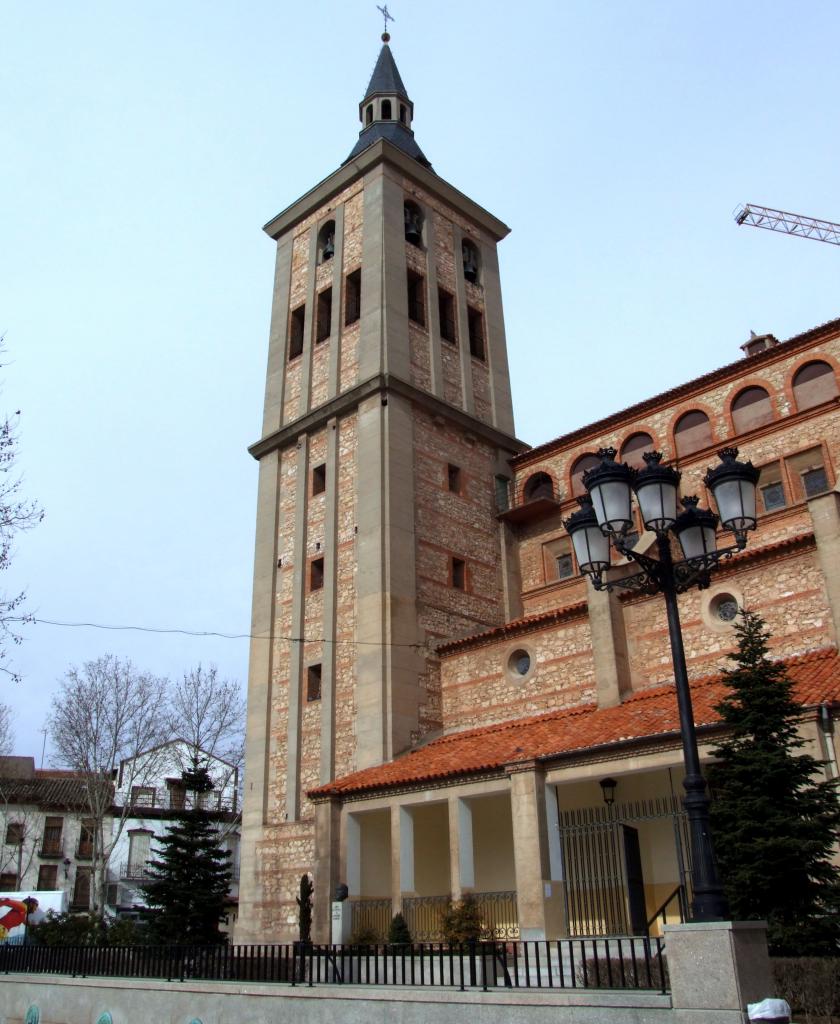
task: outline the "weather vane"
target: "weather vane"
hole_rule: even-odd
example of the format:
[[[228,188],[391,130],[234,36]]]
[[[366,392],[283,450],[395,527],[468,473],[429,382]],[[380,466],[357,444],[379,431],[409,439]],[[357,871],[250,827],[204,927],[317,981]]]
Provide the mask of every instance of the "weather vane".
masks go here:
[[[384,22],[383,29],[383,40],[387,41],[386,37],[389,37],[388,28],[388,21],[393,21],[395,20],[388,10],[386,3],[384,6],[377,6],[377,10],[382,14]]]

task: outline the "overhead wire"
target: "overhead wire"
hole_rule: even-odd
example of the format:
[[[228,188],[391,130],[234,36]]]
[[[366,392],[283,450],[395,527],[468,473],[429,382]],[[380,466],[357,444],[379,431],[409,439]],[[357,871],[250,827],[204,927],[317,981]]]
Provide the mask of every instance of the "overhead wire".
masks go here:
[[[17,616],[8,620],[23,623],[30,623],[69,628],[89,628],[113,631],[133,631],[157,634],[175,634],[196,637],[216,637],[224,639],[255,639],[287,641],[293,643],[325,643],[360,646],[424,649],[424,645],[416,643],[388,643],[377,641],[367,641],[344,639],[333,639],[322,637],[294,637],[290,636],[246,633],[228,633],[210,630],[191,630],[174,627],[155,627],[130,624],[126,625],[108,624],[88,622],[72,622],[48,619],[37,616]]]

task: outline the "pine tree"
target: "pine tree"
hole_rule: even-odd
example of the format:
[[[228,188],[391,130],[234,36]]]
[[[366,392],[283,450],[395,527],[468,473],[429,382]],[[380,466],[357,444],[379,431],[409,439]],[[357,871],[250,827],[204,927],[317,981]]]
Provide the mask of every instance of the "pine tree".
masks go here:
[[[411,945],[412,941],[412,937],[407,923],[402,913],[399,912],[393,916],[390,924],[388,936],[388,943],[394,945]]]
[[[737,626],[738,652],[730,656],[736,667],[723,671],[728,692],[716,708],[729,732],[714,752],[718,762],[708,772],[714,797],[711,809],[715,848],[733,920],[765,919],[768,923],[768,942],[773,955],[835,955],[840,934],[840,876],[831,859],[840,832],[840,806],[835,780],[825,780],[820,762],[800,750],[805,745],[796,728],[803,711],[793,696],[793,686],[783,663],[768,659],[768,632],[760,616],[745,610]]]
[[[225,915],[225,907],[231,880],[230,851],[220,849],[217,825],[210,814],[199,806],[199,794],[211,790],[213,785],[205,768],[194,767],[182,775],[188,790],[194,793],[193,808],[183,810],[169,832],[156,840],[160,848],[159,858],[149,864],[149,880],[141,887],[149,909],[143,913],[148,920],[152,941],[164,944],[203,945],[222,943],[225,939],[218,927]]]

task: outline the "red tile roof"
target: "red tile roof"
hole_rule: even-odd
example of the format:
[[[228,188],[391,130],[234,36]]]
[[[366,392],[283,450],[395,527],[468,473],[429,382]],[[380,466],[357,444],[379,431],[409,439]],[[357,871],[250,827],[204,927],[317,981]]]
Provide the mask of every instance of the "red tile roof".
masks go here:
[[[585,600],[557,609],[552,609],[527,616],[472,634],[454,640],[443,642],[437,647],[437,654],[450,654],[475,645],[509,635],[519,635],[525,632],[566,621],[586,614],[589,605]]]
[[[510,461],[514,468],[525,466],[544,457],[553,451],[582,440],[588,436],[601,433],[626,419],[633,419],[694,392],[705,389],[731,375],[752,372],[758,367],[792,351],[797,348],[830,336],[840,331],[840,318],[836,318],[788,339],[776,346],[749,357],[740,359],[692,380],[634,404],[626,408],[513,456]]]
[[[602,709],[590,704],[443,736],[418,749],[385,764],[355,772],[309,792],[311,798],[357,794],[397,787],[415,786],[491,771],[500,771],[506,765],[529,760],[547,760],[574,752],[676,733],[680,730],[674,685],[663,685],[632,694],[619,706]],[[798,699],[805,707],[840,703],[840,658],[835,648],[827,648],[789,659],[786,663]],[[695,722],[698,727],[712,726],[720,720],[714,708],[725,693],[721,675],[715,675],[691,683]]]

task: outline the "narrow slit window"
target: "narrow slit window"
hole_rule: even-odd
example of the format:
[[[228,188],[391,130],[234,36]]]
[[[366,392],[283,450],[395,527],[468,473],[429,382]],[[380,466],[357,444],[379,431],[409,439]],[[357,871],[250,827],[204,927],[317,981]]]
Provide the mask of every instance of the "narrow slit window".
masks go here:
[[[312,471],[312,485],[311,492],[313,496],[323,493],[326,488],[326,464],[321,464],[314,467]]]
[[[424,278],[413,271],[408,270],[407,277],[408,311],[409,319],[421,326],[425,325]]]
[[[452,587],[464,591],[466,588],[466,565],[464,560],[452,556],[451,563],[451,575]]]
[[[322,589],[324,584],[324,560],[322,556],[321,558],[312,559],[310,571],[310,591]]]
[[[345,325],[349,325],[356,322],[360,319],[361,303],[361,270],[358,269],[347,275],[345,293]]]
[[[449,343],[456,344],[455,306],[454,296],[449,292],[439,287],[438,295],[440,330],[441,338]]]
[[[383,100],[381,106],[381,116],[383,120],[392,120],[392,106],[390,100]]]
[[[307,691],[306,696],[307,702],[317,701],[321,699],[322,669],[321,663],[308,666],[307,671]]]
[[[485,349],[483,315],[480,311],[468,306],[468,323],[470,352],[473,357],[481,360],[485,360]]]
[[[456,465],[452,464],[448,464],[447,469],[447,478],[448,490],[453,493],[461,494],[461,469]]]
[[[318,294],[317,305],[317,326],[316,343],[320,343],[330,338],[331,328],[332,300],[332,288],[327,288]]]
[[[289,350],[289,359],[291,360],[300,356],[303,352],[304,338],[305,314],[305,305],[301,305],[292,311],[291,316]]]

